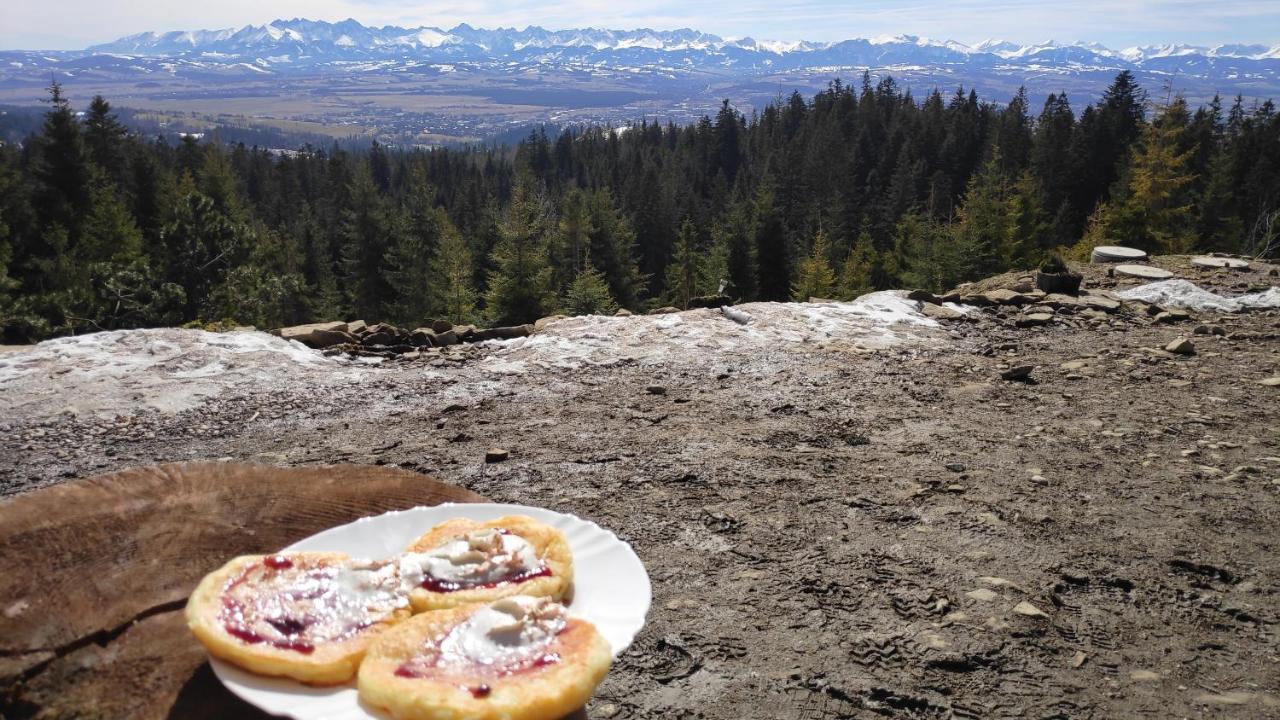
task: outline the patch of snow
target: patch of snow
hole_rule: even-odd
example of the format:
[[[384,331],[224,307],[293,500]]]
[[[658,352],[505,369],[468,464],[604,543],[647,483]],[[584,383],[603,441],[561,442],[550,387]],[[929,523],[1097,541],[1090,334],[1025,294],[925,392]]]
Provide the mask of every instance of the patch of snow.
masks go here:
[[[1185,308],[1191,310],[1221,312],[1237,312],[1244,309],[1280,308],[1280,287],[1271,287],[1266,291],[1234,297],[1222,296],[1204,289],[1185,279],[1171,279],[1138,286],[1118,293],[1118,298],[1136,300],[1164,306]]]
[[[299,343],[259,332],[212,333],[199,330],[169,329],[110,331],[45,341],[29,349],[0,355],[0,414],[12,416],[51,416],[68,410],[108,417],[133,414],[141,410],[176,412],[189,409],[227,392],[298,388],[348,380],[360,372],[356,363],[326,356]]]
[[[565,369],[630,362],[652,365],[681,360],[697,364],[726,353],[748,353],[753,355],[795,348],[816,349],[820,345],[856,350],[881,349],[913,341],[927,341],[929,330],[940,325],[919,312],[920,303],[908,300],[901,291],[884,291],[867,294],[851,302],[801,303],[751,303],[733,306],[729,311],[702,309],[652,316],[581,316],[552,321],[540,332],[527,338],[492,344],[496,351],[482,362],[480,368],[500,374],[519,374],[536,368]]]

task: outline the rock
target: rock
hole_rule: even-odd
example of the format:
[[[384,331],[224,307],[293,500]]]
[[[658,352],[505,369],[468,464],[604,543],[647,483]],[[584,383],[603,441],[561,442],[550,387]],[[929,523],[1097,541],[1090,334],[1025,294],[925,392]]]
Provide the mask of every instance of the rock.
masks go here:
[[[1053,322],[1054,318],[1053,314],[1041,312],[1031,312],[1023,315],[1016,319],[1015,323],[1017,327],[1025,328],[1045,325]]]
[[[962,463],[955,462],[946,464],[945,467],[948,471],[959,473],[966,472],[966,466]]]
[[[1195,354],[1195,349],[1193,343],[1188,339],[1184,337],[1179,337],[1166,345],[1164,349],[1169,352],[1182,355],[1191,355]]]
[[[689,300],[689,309],[702,308],[708,308],[713,309],[733,304],[733,300],[729,296],[720,294],[694,297]]]
[[[1258,384],[1271,387],[1280,387],[1280,376],[1273,377],[1262,379],[1257,381]]]
[[[1130,672],[1130,679],[1135,681],[1144,682],[1158,681],[1161,680],[1161,676],[1157,673],[1149,670],[1135,670]]]
[[[355,340],[347,331],[348,325],[343,322],[328,322],[286,327],[272,332],[285,340],[295,340],[313,348],[324,348]]]
[[[1161,324],[1180,322],[1190,319],[1191,315],[1185,310],[1178,308],[1172,308],[1160,311],[1154,316],[1154,322]]]
[[[1006,305],[1019,306],[1031,303],[1034,299],[1024,294],[1009,289],[1001,288],[982,293],[981,296],[987,300],[989,304],[998,305]]]
[[[665,395],[667,392],[667,388],[663,386],[659,385],[650,385],[645,388],[646,392],[653,395]]]
[[[1147,259],[1147,253],[1138,249],[1121,246],[1099,246],[1094,248],[1091,254],[1091,262],[1096,263],[1127,262],[1142,261]]]
[[[1027,601],[1023,601],[1014,606],[1013,612],[1022,616],[1040,619],[1047,619],[1050,617],[1047,614],[1031,603]]]
[[[938,305],[942,303],[934,293],[920,289],[912,290],[907,293],[906,299],[925,303]]]
[[[455,330],[450,330],[445,332],[436,334],[434,339],[435,345],[441,347],[459,344],[459,339]]]
[[[1126,264],[1124,265],[1117,265],[1114,269],[1115,274],[1120,275],[1145,279],[1158,280],[1169,279],[1175,277],[1174,273],[1163,269],[1151,266]]]
[[[753,319],[751,315],[740,310],[728,306],[724,306],[720,308],[724,316],[736,323],[742,325],[748,325]]]
[[[400,338],[397,334],[387,330],[377,330],[364,335],[361,339],[361,344],[368,346],[387,346],[399,344]]]
[[[680,309],[673,306],[665,306],[653,309],[652,309],[647,312],[648,315],[656,315],[669,314],[681,312]]]
[[[614,315],[617,317],[629,317],[633,315],[631,311],[625,308],[621,308],[616,311]]]
[[[459,341],[466,342],[473,342],[473,335],[478,331],[474,325],[455,325],[451,331],[454,332]]]
[[[557,314],[544,317],[537,320],[534,324],[534,332],[540,332],[545,329],[545,327],[551,323],[564,318],[567,316]]]
[[[1028,380],[1035,366],[1031,365],[1021,365],[1012,367],[1001,372],[1000,376],[1002,380],[1011,381],[1023,381]]]
[[[937,320],[957,320],[965,318],[965,314],[938,304],[924,303],[921,308],[921,314],[929,318]]]
[[[430,325],[431,330],[436,333],[442,333],[453,329],[453,324],[445,320],[435,320]]]
[[[1084,360],[1072,360],[1060,364],[1060,369],[1068,371],[1075,371],[1087,367],[1088,363]]]
[[[1087,655],[1081,651],[1077,651],[1074,655],[1071,661],[1071,667],[1076,668],[1083,666],[1087,659]]]
[[[1000,597],[998,593],[986,588],[980,588],[965,593],[965,596],[979,602],[990,602]]]
[[[430,328],[424,327],[420,327],[410,332],[410,343],[416,346],[423,347],[434,347],[436,344],[436,333]]]
[[[367,323],[363,320],[356,320],[348,323],[347,332],[358,336],[364,334],[368,328]]]
[[[1105,297],[1094,295],[1089,295],[1084,297],[1084,302],[1090,309],[1099,310],[1108,313],[1112,313],[1118,311],[1121,306],[1120,301]]]
[[[480,342],[497,339],[510,339],[522,337],[526,337],[531,334],[533,330],[533,325],[525,325],[490,328],[476,331],[467,339],[472,342]]]
[[[509,457],[509,451],[499,448],[491,448],[485,452],[485,463],[496,463],[506,461]]]

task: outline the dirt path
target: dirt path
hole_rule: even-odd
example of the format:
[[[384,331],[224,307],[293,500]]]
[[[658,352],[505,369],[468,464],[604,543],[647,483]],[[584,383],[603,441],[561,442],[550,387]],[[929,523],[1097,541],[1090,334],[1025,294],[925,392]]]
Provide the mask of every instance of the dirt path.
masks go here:
[[[395,464],[431,474],[503,501],[535,503],[596,520],[632,543],[650,571],[656,595],[648,626],[600,689],[589,710],[592,718],[738,718],[940,717],[1280,717],[1279,597],[1280,390],[1257,382],[1280,374],[1280,313],[1268,310],[1219,321],[1224,335],[1191,335],[1195,320],[1181,325],[1075,323],[1019,330],[989,314],[936,331],[946,341],[866,351],[785,346],[735,353],[519,374],[478,385],[460,370],[474,360],[421,362],[369,370],[359,381],[301,391],[232,394],[183,413],[111,420],[4,421],[0,486],[7,494],[70,477],[161,461],[222,458],[288,465],[339,462]],[[1197,353],[1185,357],[1155,350],[1182,333],[1193,339]],[[1033,364],[1032,383],[1001,381],[1002,368]],[[507,462],[485,465],[483,452],[494,445],[511,450]]]

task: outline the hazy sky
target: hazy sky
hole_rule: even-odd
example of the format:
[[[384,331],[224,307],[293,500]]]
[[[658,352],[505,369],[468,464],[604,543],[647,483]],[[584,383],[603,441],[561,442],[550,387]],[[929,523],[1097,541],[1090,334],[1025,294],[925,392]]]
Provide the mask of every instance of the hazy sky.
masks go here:
[[[889,34],[911,34],[970,43],[993,37],[1021,42],[1090,40],[1113,47],[1180,42],[1196,44],[1243,43],[1280,44],[1280,0],[866,0],[858,3],[845,0],[646,0],[638,3],[619,0],[449,0],[416,3],[410,0],[215,0],[211,2],[185,2],[181,0],[5,0],[0,6],[0,49],[75,49],[145,30],[208,29],[266,23],[277,18],[356,19],[365,24],[426,25],[449,27],[464,21],[478,27],[541,25],[553,29],[581,26],[670,29],[685,26],[725,36],[751,36],[763,39],[833,40]]]

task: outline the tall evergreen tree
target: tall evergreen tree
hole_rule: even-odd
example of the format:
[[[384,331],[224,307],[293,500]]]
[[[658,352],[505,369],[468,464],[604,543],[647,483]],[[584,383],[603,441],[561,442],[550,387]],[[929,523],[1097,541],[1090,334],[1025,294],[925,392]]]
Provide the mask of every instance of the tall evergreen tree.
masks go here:
[[[525,176],[517,185],[501,229],[501,238],[493,253],[494,272],[490,275],[486,301],[487,314],[492,321],[499,324],[514,324],[527,323],[549,314],[554,305],[553,271],[549,263],[546,235],[546,210],[531,177]]]
[[[799,262],[792,288],[792,299],[803,303],[811,298],[831,298],[836,288],[836,275],[830,264],[830,242],[825,231],[820,228],[815,237],[810,253]]]

